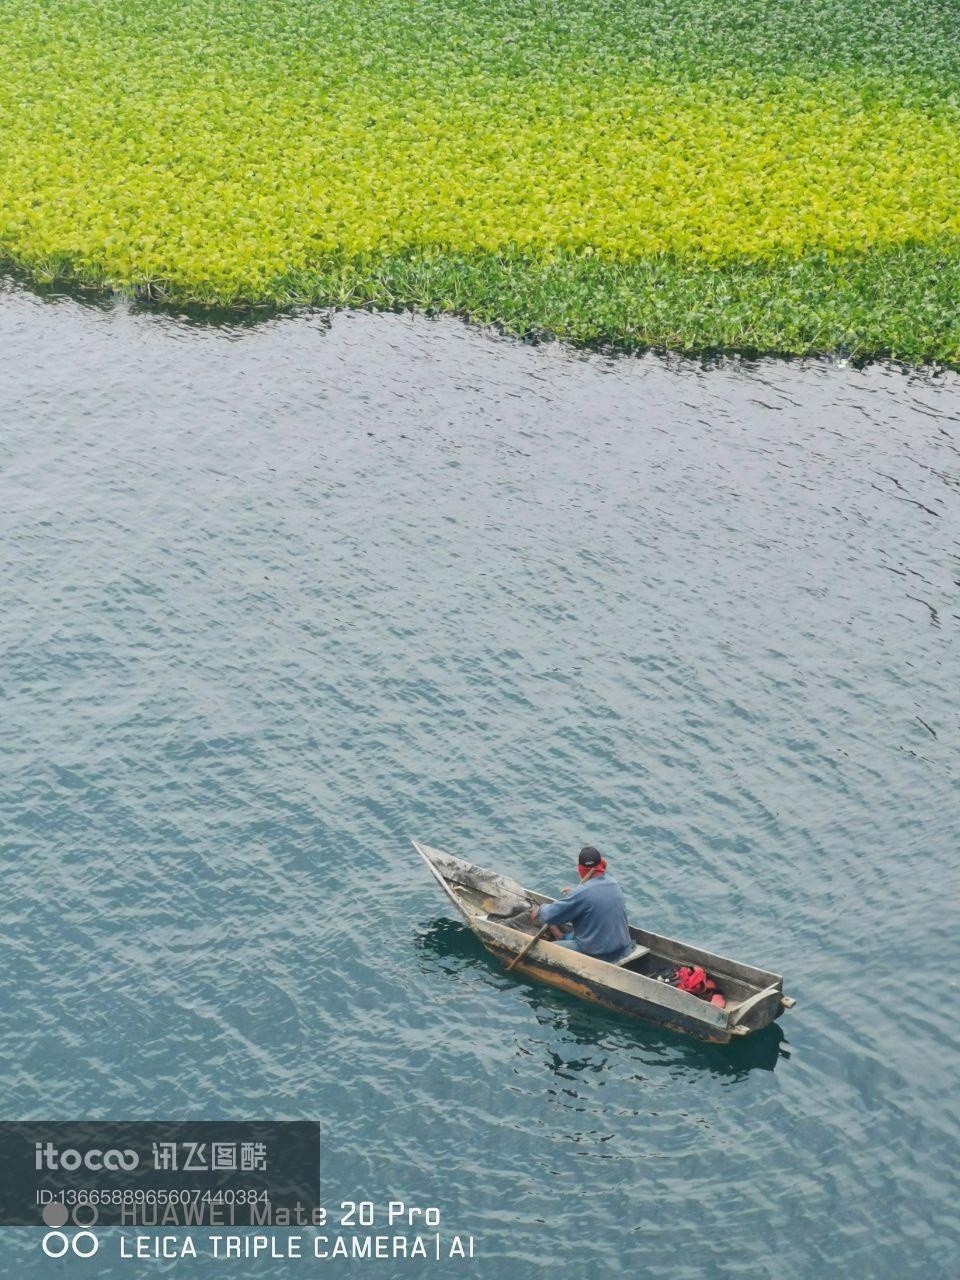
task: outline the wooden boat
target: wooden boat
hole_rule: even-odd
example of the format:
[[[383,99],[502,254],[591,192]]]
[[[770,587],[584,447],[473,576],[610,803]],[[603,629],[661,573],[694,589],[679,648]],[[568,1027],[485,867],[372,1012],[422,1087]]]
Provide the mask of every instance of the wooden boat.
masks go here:
[[[619,964],[605,962],[544,939],[537,941],[513,970],[609,1008],[651,1021],[705,1040],[720,1043],[761,1030],[796,1002],[784,994],[780,975],[746,965],[639,928],[630,927],[635,947]],[[531,906],[555,900],[530,890],[511,879],[413,840],[416,849],[450,901],[487,950],[508,963],[520,954],[538,928],[529,918]],[[724,1009],[669,984],[664,978],[680,965],[703,966],[727,1000]]]

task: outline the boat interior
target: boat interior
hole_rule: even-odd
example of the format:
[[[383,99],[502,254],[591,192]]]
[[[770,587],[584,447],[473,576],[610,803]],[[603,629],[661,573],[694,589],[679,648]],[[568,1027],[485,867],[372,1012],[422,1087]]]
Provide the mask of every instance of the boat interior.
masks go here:
[[[709,963],[705,963],[704,953],[631,925],[630,932],[636,946],[617,967],[657,980],[668,980],[680,964],[703,964],[725,998],[730,1009],[755,995],[767,985],[767,981],[751,982],[732,972],[716,956],[709,956]],[[487,919],[532,937],[539,928],[528,917],[533,905],[553,901],[548,897],[522,888],[514,882],[491,874],[488,884],[476,873],[479,869],[471,867],[468,872],[459,873],[456,877],[445,874],[443,879],[465,913],[480,922]],[[764,975],[765,979],[775,975]]]

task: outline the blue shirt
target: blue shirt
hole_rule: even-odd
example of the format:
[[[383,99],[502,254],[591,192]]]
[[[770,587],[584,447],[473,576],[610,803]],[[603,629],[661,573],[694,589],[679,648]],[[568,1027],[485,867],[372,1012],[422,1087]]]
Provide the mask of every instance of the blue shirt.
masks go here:
[[[565,899],[553,904],[545,904],[539,908],[538,917],[544,924],[572,924],[579,948],[584,953],[595,957],[618,959],[634,944],[629,932],[624,897],[619,885],[608,873],[580,884]]]

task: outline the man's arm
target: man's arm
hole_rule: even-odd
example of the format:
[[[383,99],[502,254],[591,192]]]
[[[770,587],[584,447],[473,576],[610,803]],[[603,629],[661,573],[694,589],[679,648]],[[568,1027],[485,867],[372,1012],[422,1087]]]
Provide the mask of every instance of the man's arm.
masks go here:
[[[561,925],[574,923],[580,913],[580,901],[572,895],[563,901],[536,907],[531,911],[531,919],[542,924]]]

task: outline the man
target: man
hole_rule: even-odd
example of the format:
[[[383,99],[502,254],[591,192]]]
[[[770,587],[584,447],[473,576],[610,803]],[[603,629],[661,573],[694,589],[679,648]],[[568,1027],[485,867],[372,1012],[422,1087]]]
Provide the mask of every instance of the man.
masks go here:
[[[624,957],[635,945],[629,933],[623,893],[618,883],[607,874],[607,864],[595,847],[587,846],[581,850],[578,862],[578,874],[582,884],[572,890],[564,889],[565,901],[535,907],[531,913],[531,919],[538,923],[551,925],[554,939],[560,939],[563,935],[556,925],[573,925],[574,940],[565,943],[587,955],[613,963]]]

